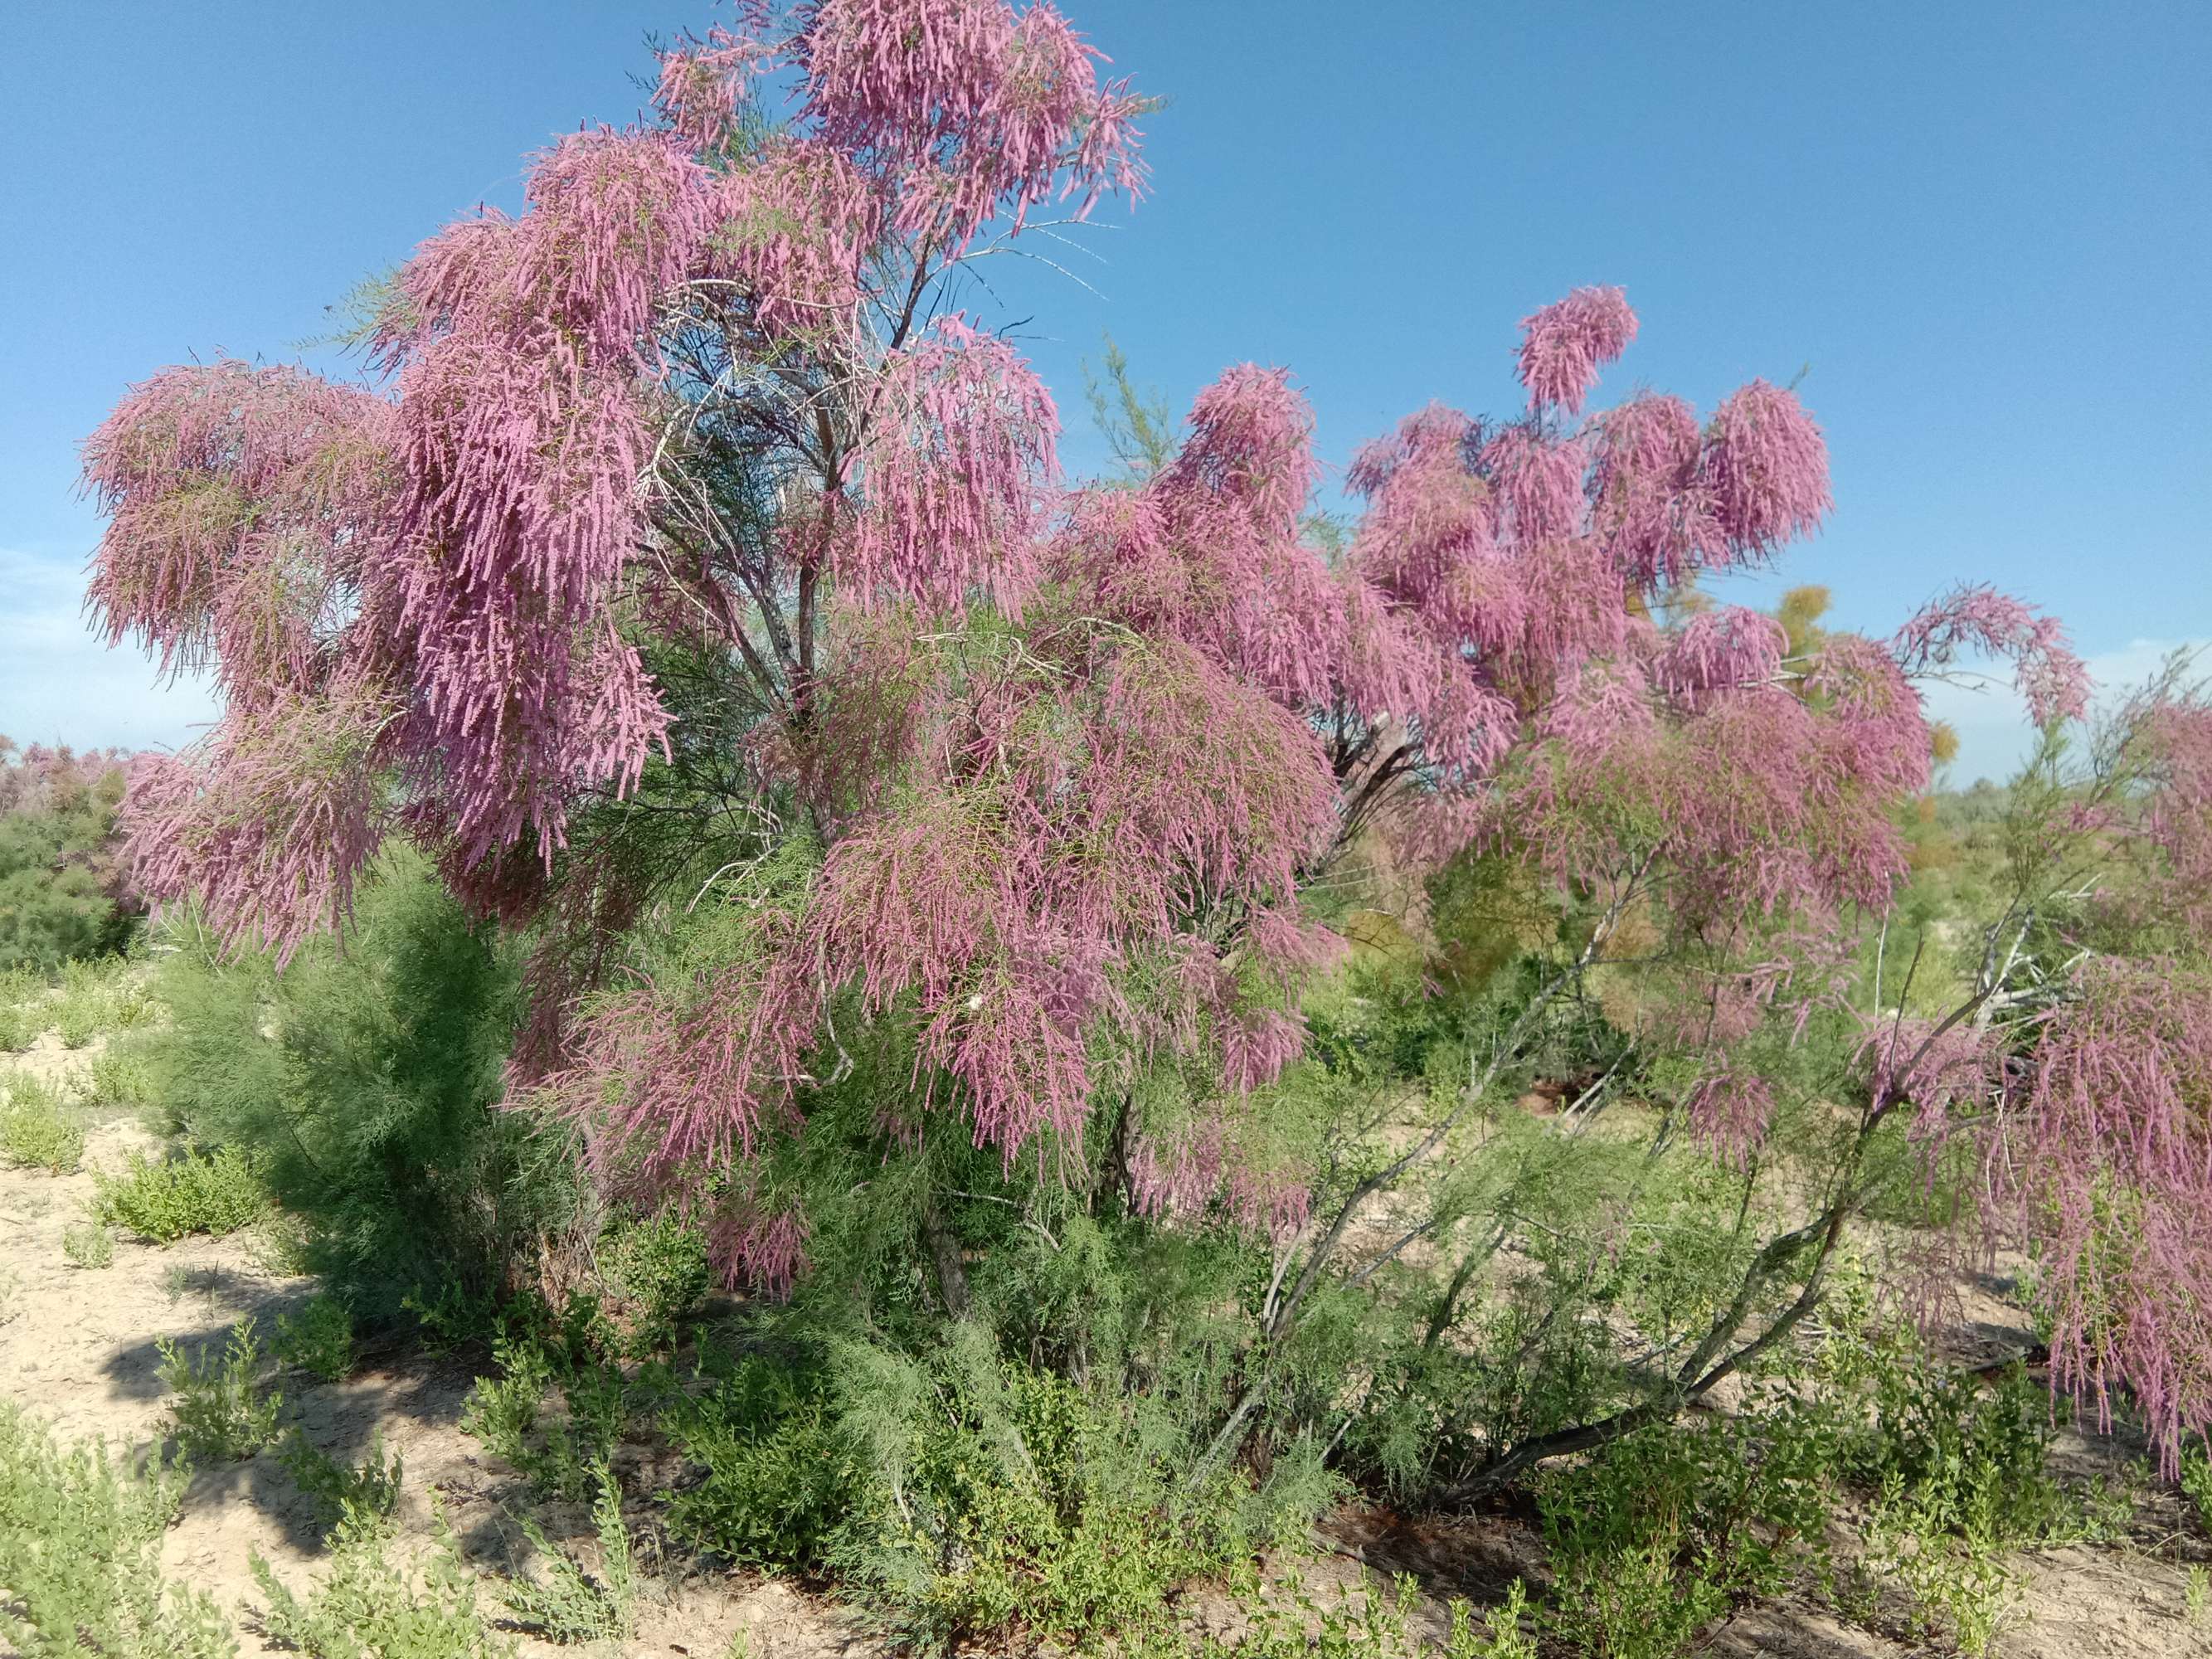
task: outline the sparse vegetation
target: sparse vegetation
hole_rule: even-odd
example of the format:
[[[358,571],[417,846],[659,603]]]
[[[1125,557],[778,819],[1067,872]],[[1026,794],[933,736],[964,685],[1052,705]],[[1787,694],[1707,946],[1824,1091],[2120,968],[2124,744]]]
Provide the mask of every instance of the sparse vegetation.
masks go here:
[[[276,1352],[283,1365],[310,1373],[326,1382],[340,1382],[352,1371],[354,1359],[354,1329],[351,1316],[342,1297],[323,1292],[310,1298],[297,1315],[281,1313],[276,1321]]]
[[[104,1224],[121,1227],[154,1243],[167,1243],[197,1232],[222,1237],[254,1221],[266,1208],[269,1196],[261,1177],[261,1160],[252,1152],[228,1146],[208,1152],[188,1148],[173,1158],[150,1158],[140,1152],[131,1152],[121,1174],[96,1173],[95,1217]]]
[[[373,1506],[349,1504],[329,1537],[329,1565],[304,1600],[284,1584],[266,1560],[256,1554],[252,1567],[263,1597],[259,1625],[270,1638],[314,1659],[495,1659],[514,1653],[514,1644],[494,1632],[480,1611],[477,1582],[459,1555],[441,1508],[436,1507],[433,1547],[424,1565],[413,1571],[392,1560],[392,1523]]]
[[[313,1446],[296,1425],[280,1441],[275,1456],[301,1492],[317,1502],[326,1525],[335,1527],[349,1515],[367,1516],[388,1524],[396,1513],[403,1480],[403,1463],[396,1451],[387,1456],[380,1439],[373,1439],[362,1462],[349,1466]]]
[[[77,1113],[58,1091],[29,1073],[18,1073],[4,1078],[4,1097],[0,1097],[0,1159],[16,1166],[40,1169],[53,1174],[72,1173],[78,1166],[84,1146],[84,1131]]]
[[[631,1633],[635,1572],[618,1491],[607,1465],[599,1462],[589,1471],[597,1492],[591,1511],[597,1551],[596,1571],[587,1573],[549,1540],[540,1525],[526,1515],[516,1522],[535,1553],[536,1575],[518,1575],[501,1589],[508,1609],[517,1620],[558,1643],[622,1640]]]
[[[48,1430],[10,1401],[0,1401],[0,1633],[29,1659],[65,1659],[87,1652],[152,1659],[228,1659],[236,1645],[217,1610],[204,1594],[164,1580],[158,1567],[158,1541],[177,1510],[187,1470],[155,1461],[135,1468],[118,1466],[102,1445],[62,1446]]]
[[[113,1260],[114,1244],[112,1235],[104,1225],[90,1222],[71,1225],[64,1231],[63,1246],[64,1259],[75,1267],[88,1269],[104,1268],[111,1265]]]
[[[249,1457],[276,1438],[283,1406],[281,1393],[263,1390],[264,1357],[256,1340],[253,1319],[250,1316],[233,1328],[220,1354],[206,1343],[188,1355],[167,1338],[156,1341],[161,1360],[157,1376],[171,1394],[169,1428],[186,1456],[209,1465]]]

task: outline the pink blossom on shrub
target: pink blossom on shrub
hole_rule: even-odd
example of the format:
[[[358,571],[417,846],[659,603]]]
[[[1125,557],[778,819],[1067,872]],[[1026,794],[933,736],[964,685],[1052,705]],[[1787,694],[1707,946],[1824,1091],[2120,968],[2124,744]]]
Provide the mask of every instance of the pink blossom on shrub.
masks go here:
[[[1522,338],[1518,351],[1518,375],[1529,392],[1532,409],[1553,404],[1578,415],[1603,366],[1618,359],[1635,337],[1638,321],[1620,288],[1589,287],[1577,289],[1565,299],[1541,308],[1522,320]]]
[[[1764,1143],[1776,1107],[1770,1085],[1757,1074],[1729,1068],[1700,1081],[1692,1091],[1683,1108],[1692,1136],[1719,1160],[1740,1170],[1747,1169]]]
[[[1042,521],[1042,492],[1055,473],[1058,416],[1050,398],[1027,364],[1003,343],[948,316],[923,343],[889,361],[878,387],[862,456],[865,501],[848,543],[838,550],[839,573],[861,603],[896,594],[937,611],[957,608],[972,588],[984,590],[1000,609],[1017,614],[1036,582],[1032,546]]]
[[[1717,524],[1741,560],[1769,559],[1784,542],[1813,532],[1832,506],[1825,442],[1819,428],[1792,393],[1757,379],[1723,400],[1715,413],[1706,441],[1704,469]]]
[[[2204,1222],[2212,1211],[2212,979],[2175,963],[2095,960],[2083,965],[2072,999],[2059,1006],[2039,1038],[2030,1078],[2010,1098],[1991,1146],[1988,1168],[2001,1216],[2034,1254],[2036,1295],[2050,1318],[2052,1382],[2081,1401],[2094,1398],[2100,1421],[2109,1421],[2114,1394],[2124,1389],[2146,1421],[2166,1477],[2172,1478],[2184,1438],[2212,1429],[2212,1237]]]
[[[1962,649],[1978,649],[2011,659],[2015,668],[2015,683],[2037,723],[2081,718],[2086,712],[2092,687],[2085,666],[2068,646],[2063,630],[2055,618],[2039,615],[2033,609],[1986,586],[1965,585],[1922,609],[1891,640],[1891,650],[1908,674],[1936,673],[1953,665]]]

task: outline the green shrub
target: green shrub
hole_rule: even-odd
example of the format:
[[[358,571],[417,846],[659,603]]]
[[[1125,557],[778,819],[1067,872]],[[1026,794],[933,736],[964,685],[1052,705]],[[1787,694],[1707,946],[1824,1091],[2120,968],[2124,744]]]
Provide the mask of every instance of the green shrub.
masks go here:
[[[20,1073],[7,1079],[5,1103],[0,1105],[0,1158],[14,1166],[42,1169],[55,1174],[71,1173],[78,1168],[84,1144],[84,1132],[77,1117],[56,1092],[33,1076]]]
[[[204,1153],[188,1150],[177,1158],[158,1161],[132,1152],[121,1176],[95,1175],[94,1214],[103,1222],[122,1227],[154,1242],[166,1243],[195,1232],[222,1237],[246,1225],[264,1212],[268,1200],[257,1158],[234,1146]]]
[[[532,1334],[501,1338],[494,1346],[498,1374],[477,1378],[465,1406],[461,1425],[494,1455],[513,1466],[540,1496],[570,1502],[584,1502],[592,1492],[592,1469],[609,1460],[624,1420],[626,1392],[621,1374],[579,1340],[554,1333],[550,1341]],[[549,1396],[558,1391],[561,1409],[548,1409]]]
[[[474,1304],[502,1297],[546,1236],[565,1224],[576,1182],[566,1139],[537,1133],[535,1119],[499,1109],[514,1015],[517,943],[470,921],[412,852],[392,851],[363,882],[344,938],[310,941],[281,974],[266,956],[226,957],[185,914],[171,924],[153,988],[170,1018],[135,1041],[168,1127],[198,1144],[251,1152],[273,1198],[305,1224],[307,1263],[367,1322],[395,1317],[410,1293],[429,1304],[452,1294]]]
[[[275,1458],[303,1492],[316,1502],[326,1525],[335,1525],[351,1511],[389,1519],[396,1511],[403,1476],[403,1462],[396,1451],[386,1459],[380,1436],[373,1437],[365,1460],[357,1466],[348,1466],[313,1446],[295,1425],[280,1443]]]
[[[393,1523],[370,1506],[350,1504],[330,1535],[330,1568],[304,1601],[282,1583],[265,1559],[255,1553],[250,1566],[264,1598],[261,1626],[269,1638],[315,1659],[501,1659],[516,1652],[514,1644],[493,1632],[479,1611],[476,1581],[460,1558],[441,1507],[433,1497],[434,1548],[424,1565],[414,1571],[392,1562]]]
[[[70,961],[120,950],[134,927],[138,907],[118,902],[117,895],[125,890],[115,811],[125,785],[124,757],[112,752],[24,754],[0,738],[0,969],[22,967],[49,974]]]
[[[1863,1490],[1880,1492],[1893,1480],[1923,1502],[1923,1517],[1945,1517],[1945,1525],[1999,1546],[2031,1545],[2079,1534],[2082,1507],[2049,1473],[2047,1455],[2053,1432],[2048,1394],[2015,1364],[1991,1380],[1949,1369],[1908,1327],[1846,1317],[1844,1336],[1828,1346],[1817,1382],[1842,1413],[1832,1451],[1839,1474]]]
[[[91,1103],[101,1106],[143,1106],[153,1099],[152,1077],[143,1060],[133,1054],[110,1047],[92,1059],[89,1068],[88,1098]]]
[[[812,1364],[766,1352],[712,1361],[714,1387],[672,1401],[662,1425],[697,1471],[668,1501],[672,1534],[731,1560],[825,1568],[839,1574],[899,1639],[936,1650],[971,1638],[1017,1627],[1088,1650],[1154,1618],[1176,1586],[1247,1559],[1262,1545],[1304,1530],[1314,1498],[1331,1493],[1312,1446],[1285,1448],[1269,1485],[1255,1489],[1241,1471],[1195,1469],[1193,1448],[1157,1413],[1114,1390],[1094,1394],[1066,1378],[1000,1357],[978,1326],[956,1323],[940,1344],[920,1357],[854,1342],[838,1343]]]
[[[2184,1449],[2179,1474],[2179,1483],[2184,1494],[2193,1505],[2201,1525],[2209,1532],[2212,1532],[2212,1455],[2209,1455],[2202,1444],[2191,1443]]]
[[[112,1236],[106,1227],[95,1223],[72,1224],[65,1230],[63,1243],[64,1257],[71,1266],[88,1269],[105,1268],[112,1263],[114,1249]]]
[[[341,1381],[354,1369],[353,1321],[343,1299],[327,1293],[313,1296],[295,1317],[288,1312],[277,1316],[276,1352],[283,1364],[311,1373],[331,1383]]]
[[[106,1028],[107,1022],[107,999],[96,993],[65,993],[54,1009],[54,1027],[66,1048],[74,1050],[86,1047]]]
[[[672,1347],[709,1290],[710,1273],[704,1237],[699,1227],[668,1213],[648,1220],[618,1223],[602,1243],[600,1261],[618,1301],[621,1322],[627,1328],[625,1352],[640,1358]]]
[[[667,1522],[673,1536],[738,1564],[816,1567],[825,1559],[832,1534],[854,1503],[860,1473],[851,1445],[841,1436],[823,1378],[787,1363],[750,1354],[725,1367],[716,1386],[699,1396],[682,1396],[662,1415],[661,1428],[700,1473],[696,1480],[667,1496]]]
[[[1668,1659],[1686,1650],[1706,1626],[1746,1601],[1780,1592],[1823,1536],[1833,1500],[1815,1440],[1807,1436],[1778,1436],[1763,1448],[1753,1440],[1755,1418],[1650,1425],[1607,1447],[1584,1465],[1549,1474],[1538,1486],[1539,1509],[1556,1579],[1549,1619],[1553,1629],[1577,1650],[1611,1659]]]
[[[1484,1632],[1478,1634],[1474,1611],[1463,1600],[1449,1603],[1449,1632],[1441,1646],[1419,1638],[1408,1629],[1418,1594],[1415,1581],[1401,1574],[1386,1594],[1382,1586],[1362,1580],[1327,1601],[1317,1601],[1294,1577],[1286,1577],[1265,1594],[1255,1582],[1240,1586],[1239,1606],[1244,1627],[1235,1638],[1193,1637],[1164,1615],[1122,1641],[1115,1650],[1127,1659],[1538,1659],[1534,1640],[1521,1628],[1528,1607],[1522,1584],[1516,1579],[1502,1605],[1487,1613]]]
[[[11,1000],[0,1000],[0,1051],[19,1054],[30,1048],[44,1028],[43,1020],[30,1008]],[[0,997],[5,997],[4,988],[0,988]]]
[[[624,1638],[631,1632],[635,1585],[634,1564],[618,1492],[608,1466],[603,1461],[592,1465],[591,1474],[599,1492],[591,1510],[599,1561],[597,1575],[586,1574],[550,1541],[534,1520],[521,1516],[518,1523],[537,1554],[538,1577],[515,1580],[501,1589],[502,1598],[515,1618],[558,1644]]]
[[[1907,1601],[1907,1626],[1916,1644],[1940,1632],[1968,1659],[1981,1659],[2009,1620],[2018,1601],[2018,1585],[2001,1559],[2001,1543],[1982,1527],[1973,1511],[1960,1507],[1956,1488],[1911,1489],[1900,1475],[1889,1475],[1866,1523],[1864,1550],[1854,1570],[1859,1599],[1871,1604],[1879,1585],[1903,1589]]]
[[[156,1374],[175,1396],[170,1407],[170,1431],[187,1456],[216,1462],[247,1458],[275,1438],[283,1404],[281,1394],[259,1392],[262,1357],[254,1336],[255,1322],[251,1316],[234,1326],[223,1352],[218,1358],[204,1345],[188,1358],[167,1338],[156,1340],[161,1360]]]
[[[59,1448],[50,1431],[9,1402],[0,1401],[0,1638],[31,1659],[70,1659],[88,1652],[150,1659],[221,1659],[237,1651],[234,1640],[210,1600],[200,1592],[164,1583],[158,1566],[159,1541],[176,1511],[188,1471],[155,1461],[134,1470],[115,1467],[103,1446]]]

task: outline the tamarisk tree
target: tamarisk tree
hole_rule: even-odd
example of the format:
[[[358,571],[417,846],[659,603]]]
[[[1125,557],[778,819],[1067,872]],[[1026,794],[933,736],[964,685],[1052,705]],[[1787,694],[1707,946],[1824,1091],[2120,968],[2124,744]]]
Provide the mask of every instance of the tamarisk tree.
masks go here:
[[[386,838],[416,842],[473,911],[532,932],[533,1008],[513,1060],[516,1084],[574,1121],[608,1191],[702,1216],[731,1280],[786,1287],[805,1268],[808,1219],[755,1173],[864,1043],[899,1043],[908,1086],[879,1104],[887,1137],[939,1120],[1060,1182],[1104,1182],[1163,1221],[1216,1209],[1278,1244],[1270,1333],[1292,1327],[1368,1200],[1435,1153],[1521,1062],[1547,1008],[1633,946],[1679,983],[1663,1043],[1695,1063],[1680,1121],[1723,1161],[1758,1156],[1774,1102],[1744,1042],[1848,998],[1841,964],[1906,870],[1895,810],[1929,783],[1930,737],[1912,681],[1982,648],[2009,657],[2039,720],[2081,716],[2088,686],[2053,622],[1982,587],[1941,599],[1886,641],[1836,633],[1798,653],[1771,617],[1698,599],[1701,575],[1766,565],[1831,507],[1822,434],[1791,392],[1757,380],[1705,415],[1662,393],[1584,413],[1638,323],[1619,289],[1586,288],[1522,320],[1517,363],[1526,407],[1494,421],[1432,406],[1358,453],[1345,480],[1364,509],[1339,546],[1305,533],[1319,476],[1310,410],[1283,370],[1239,366],[1199,394],[1173,453],[1125,487],[1068,488],[1057,474],[1054,402],[1012,343],[955,307],[977,267],[1143,185],[1137,96],[1042,0],[809,0],[785,16],[763,5],[663,55],[653,125],[574,132],[531,161],[524,212],[471,216],[425,241],[374,302],[363,385],[236,362],[167,370],[133,391],[87,444],[84,476],[111,518],[91,577],[100,624],[218,684],[225,716],[193,750],[140,762],[126,803],[137,880],[159,897],[194,896],[228,939],[285,953],[344,916],[354,884]],[[2074,1250],[2064,1350],[2080,1380],[2149,1389],[2171,1426],[2203,1421],[2203,1366],[2184,1384],[2159,1262],[2209,1280],[2167,1221],[2205,1176],[2204,1022],[2093,974],[2039,1038],[1993,1020],[2019,949],[1947,1020],[1875,1030],[1861,1136],[1909,1102],[1934,1137],[1955,1102],[2026,1101],[2010,1194]],[[1417,874],[1473,852],[1528,871],[1581,918],[1574,944],[1449,1109],[1393,1163],[1354,1182],[1277,1155],[1246,1127],[1304,1048],[1300,992],[1338,950],[1304,897],[1328,870],[1383,858]],[[1833,1243],[1858,1196],[1847,1174],[1691,1356],[1675,1396],[1711,1384],[1769,1279],[1819,1292],[1807,1241]],[[2099,1103],[2126,1032],[2179,1056],[2125,1130]],[[2148,1255],[2113,1273],[2082,1219],[2118,1190],[2139,1195]],[[1134,1084],[1166,1067],[1207,1104],[1175,1121],[1148,1119]],[[640,936],[706,914],[708,947],[646,971]],[[2201,834],[2166,812],[2173,863],[2202,866]],[[2025,1095],[2001,1060],[2008,1041],[2036,1056]],[[2116,785],[2104,834],[2142,805]]]

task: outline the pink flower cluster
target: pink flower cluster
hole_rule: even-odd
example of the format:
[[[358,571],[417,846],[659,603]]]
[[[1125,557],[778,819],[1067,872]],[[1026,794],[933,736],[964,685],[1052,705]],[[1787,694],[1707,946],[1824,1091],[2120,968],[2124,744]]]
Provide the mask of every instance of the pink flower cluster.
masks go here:
[[[2166,1476],[2172,1478],[2184,1438],[2212,1431],[2212,1237],[2204,1219],[2212,1211],[2212,977],[2175,963],[2095,961],[2083,968],[2074,999],[2061,1006],[2041,1036],[2033,1073],[2009,1103],[1990,1151],[1990,1188],[2000,1217],[2036,1255],[2038,1295],[2051,1321],[2052,1381],[2109,1419],[2114,1392],[2124,1388],[2148,1423]]]

